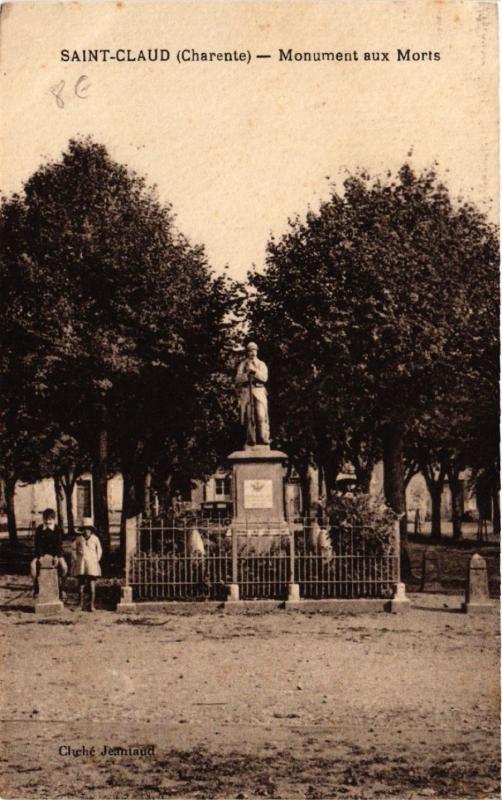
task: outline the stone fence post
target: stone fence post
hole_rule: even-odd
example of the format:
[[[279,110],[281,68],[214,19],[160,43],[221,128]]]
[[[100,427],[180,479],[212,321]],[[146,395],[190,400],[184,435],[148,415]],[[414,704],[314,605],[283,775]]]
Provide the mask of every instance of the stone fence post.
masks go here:
[[[300,601],[300,589],[299,585],[296,581],[295,558],[295,534],[292,528],[289,534],[289,575],[288,592],[287,603],[295,603]]]
[[[131,576],[131,559],[137,549],[141,523],[141,515],[126,520],[125,541],[125,582],[121,592],[121,600],[117,607],[117,611],[128,611],[135,610],[136,605],[133,601],[132,592],[132,587],[130,582]]]
[[[231,602],[237,602],[240,598],[240,594],[238,580],[238,530],[236,527],[232,527],[231,532],[231,546],[232,568],[232,581],[228,588],[228,595],[227,600]]]
[[[396,580],[393,597],[390,603],[390,611],[395,614],[409,609],[410,602],[406,595],[406,589],[405,585],[401,580],[401,558],[400,525],[400,517],[394,521],[394,543],[396,563]]]

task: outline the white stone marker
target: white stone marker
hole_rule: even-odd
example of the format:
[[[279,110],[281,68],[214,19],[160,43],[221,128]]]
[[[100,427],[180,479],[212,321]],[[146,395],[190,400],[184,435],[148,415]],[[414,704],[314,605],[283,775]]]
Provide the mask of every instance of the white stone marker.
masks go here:
[[[486,560],[477,553],[472,556],[469,563],[466,587],[466,594],[465,601],[462,605],[462,610],[466,613],[477,613],[489,611],[493,606],[490,600]]]

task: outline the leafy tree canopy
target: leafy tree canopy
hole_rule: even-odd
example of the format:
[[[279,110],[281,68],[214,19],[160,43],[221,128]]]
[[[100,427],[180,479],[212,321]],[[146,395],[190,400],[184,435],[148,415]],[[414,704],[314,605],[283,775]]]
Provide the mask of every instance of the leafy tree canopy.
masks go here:
[[[489,305],[491,326],[497,294],[498,243],[496,229],[470,204],[453,205],[446,187],[439,182],[433,169],[417,174],[406,163],[396,175],[374,180],[364,172],[346,179],[343,194],[334,191],[318,212],[309,212],[305,220],[293,219],[285,236],[269,241],[265,273],[249,275],[254,292],[249,301],[250,325],[270,360],[277,430],[285,448],[294,448],[296,432],[304,430],[302,447],[312,453],[319,463],[340,462],[343,457],[357,458],[356,450],[370,463],[383,451],[391,479],[385,494],[397,512],[404,510],[404,485],[402,473],[402,438],[416,417],[439,402],[446,382],[449,391],[462,392],[482,373],[494,370],[492,345],[481,345],[487,339],[483,318]]]
[[[2,235],[5,245],[2,263],[2,330],[8,347],[1,367],[6,376],[16,375],[20,395],[28,396],[33,405],[43,405],[48,419],[58,424],[60,433],[74,437],[84,452],[90,452],[99,468],[103,504],[107,472],[112,464],[133,472],[157,463],[176,443],[180,460],[184,445],[210,432],[213,455],[223,423],[222,412],[215,400],[215,387],[224,384],[226,365],[232,350],[231,313],[236,305],[236,287],[224,276],[216,277],[209,268],[203,248],[192,244],[175,229],[173,212],[139,176],[112,160],[104,146],[87,139],[71,141],[61,160],[43,166],[26,182],[23,195],[10,198],[2,208]],[[147,455],[132,462],[125,461],[141,451]]]

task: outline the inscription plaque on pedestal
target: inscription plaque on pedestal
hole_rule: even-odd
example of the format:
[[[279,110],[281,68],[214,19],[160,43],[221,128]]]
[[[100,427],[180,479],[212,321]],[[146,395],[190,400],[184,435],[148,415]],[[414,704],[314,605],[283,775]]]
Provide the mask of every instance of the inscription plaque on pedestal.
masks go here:
[[[269,509],[273,508],[273,480],[256,480],[244,480],[244,509]]]
[[[287,457],[284,453],[257,446],[241,451],[236,451],[229,456],[229,460],[232,465],[233,499],[233,523],[276,525],[285,525],[283,479],[284,469],[283,464]]]

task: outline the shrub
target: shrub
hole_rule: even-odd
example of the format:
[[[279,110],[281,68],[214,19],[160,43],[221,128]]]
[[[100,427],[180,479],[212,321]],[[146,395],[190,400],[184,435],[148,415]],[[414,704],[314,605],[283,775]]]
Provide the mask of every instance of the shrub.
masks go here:
[[[387,554],[392,550],[394,542],[394,524],[397,518],[396,514],[383,501],[381,497],[376,498],[362,492],[354,493],[345,493],[333,492],[326,506],[326,513],[333,536],[337,538],[337,531],[341,536],[345,532],[352,531],[352,546],[357,549],[361,548],[368,552]]]

